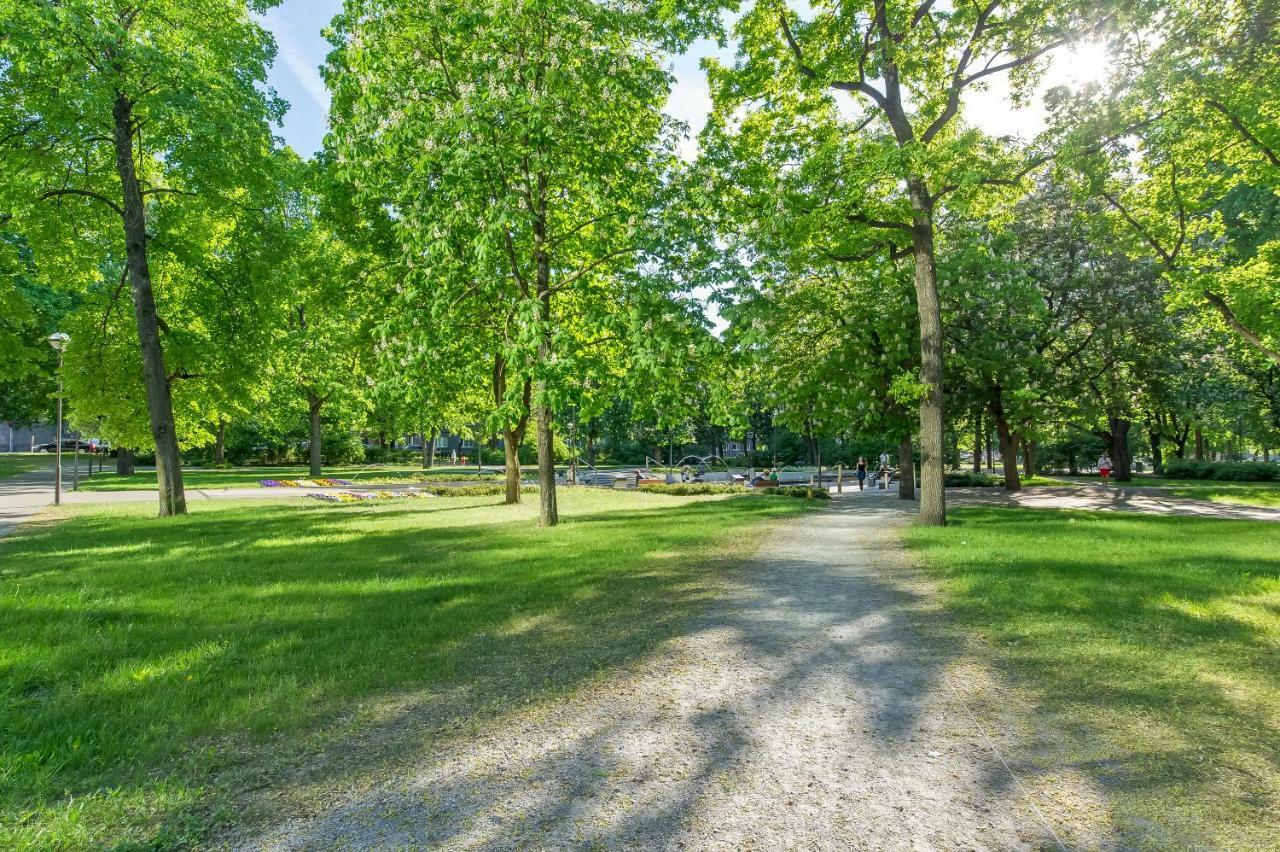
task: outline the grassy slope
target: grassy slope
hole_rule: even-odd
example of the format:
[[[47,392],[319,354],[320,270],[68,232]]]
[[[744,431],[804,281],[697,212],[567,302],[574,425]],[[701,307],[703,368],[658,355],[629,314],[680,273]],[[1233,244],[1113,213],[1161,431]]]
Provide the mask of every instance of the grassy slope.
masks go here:
[[[458,480],[473,480],[478,478],[475,469],[440,467],[424,472],[420,467],[398,467],[337,466],[324,468],[324,477],[344,479],[359,483],[384,484],[403,482]],[[224,469],[187,468],[183,471],[184,487],[209,489],[255,487],[264,479],[305,479],[309,477],[308,468],[299,466]],[[105,471],[88,479],[82,479],[80,491],[151,490],[156,488],[155,471],[144,471],[128,477],[117,476],[112,472]],[[496,474],[488,473],[483,476],[486,481],[499,478]]]
[[[54,456],[46,454],[16,453],[2,453],[0,457],[0,479],[42,469],[52,470],[54,463]]]
[[[115,843],[187,845],[227,819],[234,791],[297,787],[329,771],[331,784],[347,785],[375,760],[388,759],[389,720],[408,702],[420,707],[403,750],[424,748],[426,723],[444,724],[432,701],[457,701],[457,718],[491,718],[510,706],[545,700],[611,667],[643,655],[676,631],[714,594],[717,567],[749,554],[771,522],[805,510],[804,502],[753,497],[702,500],[595,491],[561,494],[563,525],[551,531],[536,528],[536,501],[508,508],[483,498],[375,506],[330,506],[307,503],[199,503],[188,517],[157,521],[150,506],[76,507],[62,523],[30,526],[0,544],[0,836],[0,847],[95,847]],[[340,760],[321,761],[314,756],[354,736],[369,740]]]
[[[961,509],[948,529],[911,528],[907,543],[946,578],[950,605],[964,624],[989,639],[994,653],[1039,707],[1046,708],[1064,742],[1056,753],[1038,756],[1043,770],[1068,764],[1092,774],[1112,802],[1112,818],[1125,843],[1141,847],[1265,848],[1280,838],[1280,527],[1267,523],[1011,509]]]

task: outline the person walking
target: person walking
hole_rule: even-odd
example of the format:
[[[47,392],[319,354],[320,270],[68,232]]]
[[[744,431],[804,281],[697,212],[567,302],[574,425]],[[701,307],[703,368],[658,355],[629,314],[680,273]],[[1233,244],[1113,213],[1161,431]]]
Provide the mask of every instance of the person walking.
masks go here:
[[[1100,476],[1104,485],[1109,484],[1109,478],[1113,469],[1113,465],[1108,453],[1104,451],[1097,463]]]
[[[859,456],[857,464],[856,474],[860,491],[864,490],[865,482],[868,474],[866,457]]]

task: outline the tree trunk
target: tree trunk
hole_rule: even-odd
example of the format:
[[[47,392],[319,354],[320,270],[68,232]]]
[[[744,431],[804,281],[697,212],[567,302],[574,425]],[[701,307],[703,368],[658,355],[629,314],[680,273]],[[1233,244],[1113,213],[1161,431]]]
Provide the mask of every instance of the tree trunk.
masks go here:
[[[144,199],[138,181],[134,159],[132,102],[123,94],[118,94],[113,107],[116,165],[122,188],[124,234],[126,243],[126,264],[131,290],[141,353],[149,419],[155,447],[160,517],[185,514],[186,506],[168,375],[165,368],[157,315],[149,269]]]
[[[988,427],[985,434],[986,439],[985,468],[988,471],[993,471],[994,467],[994,444],[990,428]]]
[[[134,453],[131,449],[123,448],[117,448],[116,471],[117,476],[132,476],[135,472],[135,460]]]
[[[1189,425],[1180,430],[1175,430],[1173,439],[1175,450],[1175,456],[1179,459],[1185,459],[1186,449],[1190,429]]]
[[[220,466],[225,463],[225,447],[226,421],[223,419],[219,419],[216,434],[214,450],[214,464]]]
[[[311,477],[316,478],[322,476],[322,455],[321,451],[322,427],[320,414],[323,404],[322,400],[309,391],[308,395],[310,436],[309,451],[309,473]]]
[[[899,485],[899,499],[904,500],[914,500],[916,497],[913,443],[910,434],[901,440],[898,452],[900,472]]]
[[[519,458],[519,448],[526,434],[532,397],[532,380],[526,377],[522,383],[520,416],[516,423],[505,425],[502,432],[504,447],[505,504],[512,505],[521,503],[521,472]],[[507,363],[503,355],[499,353],[495,356],[492,381],[495,406],[500,407],[506,403],[507,386]]]
[[[517,429],[503,429],[505,485],[506,489],[504,502],[509,505],[521,503],[521,470],[519,458],[519,446],[523,438],[524,428]]]
[[[1018,467],[1017,454],[1018,438],[1009,427],[1002,401],[1002,389],[997,387],[992,390],[992,395],[989,407],[995,422],[1000,447],[1002,464],[1004,475],[1004,486],[1007,491],[1015,492],[1021,489]]]
[[[545,527],[558,525],[558,510],[556,488],[552,415],[549,406],[541,400],[545,395],[545,389],[539,388],[537,410],[537,443],[539,478],[539,518],[541,525]]]
[[[820,488],[822,487],[823,466],[822,461],[821,448],[820,444],[815,443],[816,449],[817,487]]]
[[[425,433],[422,434],[421,461],[423,470],[428,470],[433,467],[434,457],[434,447],[437,433],[434,431],[429,434]]]
[[[1024,467],[1023,472],[1025,477],[1030,478],[1035,476],[1037,468],[1036,459],[1038,444],[1039,443],[1027,437],[1023,437],[1021,443],[1023,455]]]
[[[972,468],[974,474],[981,474],[982,457],[984,444],[983,435],[984,418],[981,410],[975,413],[974,430],[974,446]]]
[[[1132,480],[1132,459],[1129,452],[1128,445],[1129,432],[1131,425],[1130,421],[1124,418],[1112,417],[1109,421],[1111,440],[1110,452],[1113,465],[1113,476],[1116,481],[1127,482]]]
[[[1194,434],[1195,445],[1194,446],[1194,459],[1197,461],[1204,461],[1206,453],[1206,445],[1201,427],[1196,426]]]
[[[1069,474],[1074,476],[1079,474],[1079,468],[1077,450],[1071,448],[1068,452],[1068,470]]]
[[[913,208],[912,230],[915,268],[914,276],[921,346],[921,379],[925,387],[925,394],[920,403],[920,431],[919,436],[922,458],[919,521],[923,525],[941,526],[946,524],[944,452],[944,419],[942,329],[934,250],[933,201],[921,177],[908,178],[907,185]]]
[[[1153,428],[1148,430],[1149,441],[1152,453],[1153,467],[1155,475],[1163,475],[1164,471],[1164,464],[1162,446],[1162,435],[1158,430]]]
[[[538,191],[539,207],[533,223],[535,245],[537,312],[539,343],[538,356],[541,363],[548,363],[552,357],[552,324],[551,261],[547,246],[547,225],[545,199],[548,184],[546,174],[538,174]],[[545,385],[539,383],[539,387],[533,388],[537,409],[536,427],[539,476],[539,519],[542,526],[547,527],[558,525],[558,510],[556,489],[552,414]]]

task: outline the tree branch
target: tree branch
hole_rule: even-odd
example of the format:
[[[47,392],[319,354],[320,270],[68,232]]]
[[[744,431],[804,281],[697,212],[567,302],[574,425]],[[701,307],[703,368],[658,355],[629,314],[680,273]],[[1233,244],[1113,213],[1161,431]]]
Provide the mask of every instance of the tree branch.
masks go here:
[[[124,213],[122,208],[110,199],[96,192],[72,188],[59,189],[47,191],[38,196],[39,201],[66,196],[81,196],[100,201],[109,207],[118,215],[123,217]]]
[[[1273,166],[1280,168],[1280,155],[1251,132],[1241,119],[1236,116],[1221,102],[1211,98],[1206,98],[1205,103],[1226,117],[1227,119],[1240,135],[1259,150]]]
[[[1203,292],[1207,301],[1218,310],[1226,322],[1233,330],[1276,364],[1280,364],[1280,352],[1269,348],[1256,333],[1246,327],[1239,319],[1222,296],[1205,288]]]

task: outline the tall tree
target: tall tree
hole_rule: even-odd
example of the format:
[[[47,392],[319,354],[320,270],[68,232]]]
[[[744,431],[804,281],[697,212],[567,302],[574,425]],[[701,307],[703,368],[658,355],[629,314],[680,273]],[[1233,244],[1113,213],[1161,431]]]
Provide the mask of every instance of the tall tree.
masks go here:
[[[161,516],[186,512],[171,392],[151,271],[150,246],[170,211],[192,201],[208,203],[229,186],[242,187],[241,174],[256,167],[272,143],[267,121],[280,114],[281,106],[263,85],[275,45],[250,14],[273,5],[272,0],[233,0],[124,2],[120,0],[8,0],[0,5],[0,133],[6,148],[8,195],[23,233],[31,235],[40,265],[42,256],[56,257],[64,270],[92,279],[103,259],[76,245],[86,227],[98,234],[118,233],[113,251],[121,257],[131,294],[152,438],[155,445]]]
[[[653,245],[652,209],[673,158],[671,134],[661,112],[670,86],[646,11],[581,0],[486,0],[461,6],[448,0],[353,0],[337,24],[326,76],[334,93],[333,149],[338,166],[358,196],[387,206],[406,265],[403,284],[423,325],[446,320],[454,306],[469,301],[498,316],[494,371],[508,428],[530,417],[537,432],[541,523],[558,523],[554,461],[554,411],[565,404],[582,359],[612,336],[606,329]]]
[[[716,69],[713,78],[717,116],[728,125],[742,118],[739,108],[751,103],[743,122],[763,123],[771,113],[778,128],[806,128],[813,98],[854,97],[859,115],[840,130],[850,149],[856,146],[859,168],[846,170],[839,185],[846,227],[886,231],[908,241],[914,261],[921,358],[920,440],[922,463],[920,522],[935,525],[945,524],[944,469],[943,334],[936,267],[937,213],[941,206],[963,208],[986,186],[1009,186],[1046,160],[1043,156],[1011,157],[1003,148],[961,122],[964,93],[1006,73],[1016,95],[1027,91],[1043,58],[1051,51],[1098,30],[1107,20],[1107,4],[1082,0],[987,0],[977,3],[937,4],[930,0],[867,0],[814,2],[812,17],[802,22],[784,3],[757,0],[738,23],[742,57],[734,70]]]

